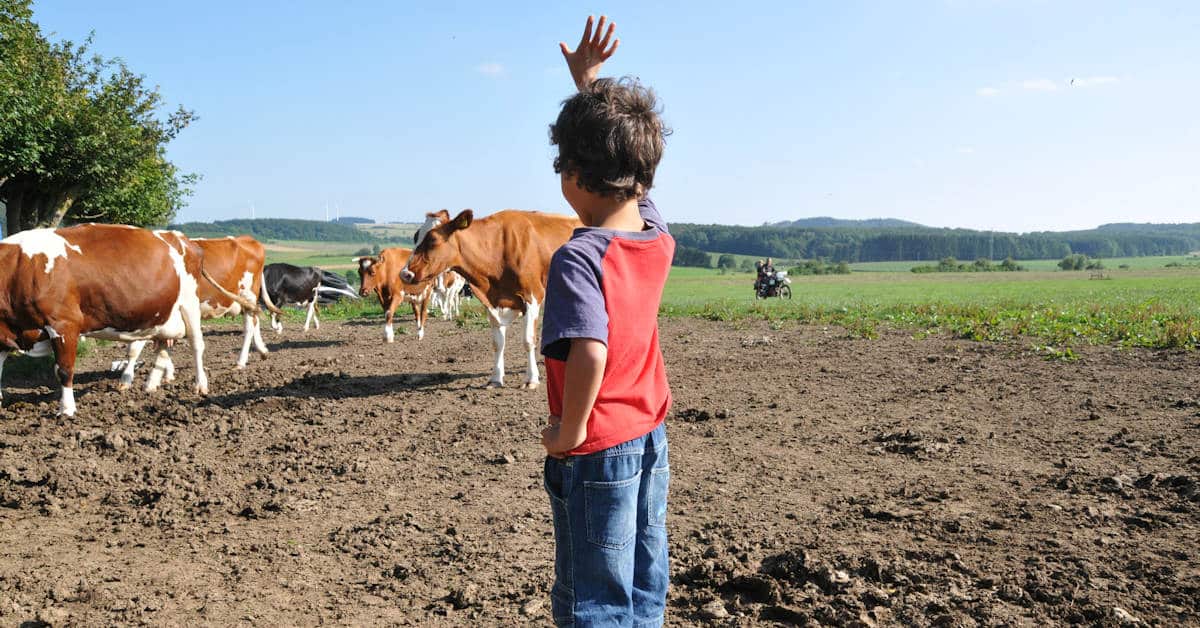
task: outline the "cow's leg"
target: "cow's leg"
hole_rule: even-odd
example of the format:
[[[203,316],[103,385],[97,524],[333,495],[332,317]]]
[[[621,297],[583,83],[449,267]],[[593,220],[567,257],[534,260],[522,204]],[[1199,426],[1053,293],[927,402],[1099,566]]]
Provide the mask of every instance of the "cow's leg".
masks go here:
[[[134,379],[137,362],[148,341],[136,341],[129,343],[127,349],[127,359],[119,380],[118,389],[124,391],[130,388]]]
[[[487,387],[490,388],[503,386],[505,367],[505,360],[504,356],[506,343],[506,335],[508,326],[512,323],[517,313],[508,308],[488,308],[489,318],[492,325],[493,339],[495,354],[495,364],[492,377],[489,381]]]
[[[253,317],[253,340],[256,351],[265,358],[269,352],[262,337],[261,326],[262,318],[260,314],[255,314]]]
[[[5,361],[9,358],[10,353],[6,351],[0,353],[0,403],[3,399],[2,386],[2,378],[3,368]]]
[[[388,309],[384,312],[383,335],[385,341],[392,342],[396,342],[396,330],[392,325],[396,318],[396,307],[400,306],[401,299],[394,298],[388,305]]]
[[[203,356],[205,349],[205,342],[202,335],[201,322],[201,315],[197,306],[195,309],[185,308],[183,312],[183,316],[189,341],[193,349],[196,374],[196,383],[195,390],[198,394],[207,395],[209,391],[207,375],[203,365]]]
[[[155,353],[155,358],[146,382],[145,389],[146,392],[154,392],[160,387],[164,376],[168,369],[173,370],[173,364],[170,359],[165,343],[161,341],[156,341],[154,349]]]
[[[281,321],[276,313],[272,312],[270,324],[273,331],[277,334],[282,334],[283,326]]]
[[[302,331],[306,332],[309,330],[310,326],[316,319],[316,299],[315,297],[310,301],[308,303],[305,323]],[[319,321],[316,326],[319,330]]]
[[[254,339],[255,329],[255,325],[252,314],[248,312],[243,312],[243,318],[244,334],[242,347],[236,365],[236,369],[244,369],[248,361],[250,348]]]
[[[73,390],[73,381],[76,353],[79,336],[71,331],[65,334],[55,334],[53,338],[53,345],[56,361],[55,373],[61,385],[61,405],[59,414],[66,416],[73,416],[76,412],[76,408]]]
[[[413,302],[414,315],[416,320],[418,340],[422,340],[424,336],[425,330],[424,328],[428,312],[428,299],[422,299],[418,302]]]
[[[540,304],[534,299],[526,304],[524,331],[524,343],[528,356],[528,369],[525,388],[536,389],[539,384],[539,372],[537,362],[536,331],[536,325],[540,310]]]
[[[492,325],[493,341],[495,356],[495,361],[493,374],[487,385],[488,388],[503,387],[504,371],[504,354],[505,350],[507,325],[494,320]]]

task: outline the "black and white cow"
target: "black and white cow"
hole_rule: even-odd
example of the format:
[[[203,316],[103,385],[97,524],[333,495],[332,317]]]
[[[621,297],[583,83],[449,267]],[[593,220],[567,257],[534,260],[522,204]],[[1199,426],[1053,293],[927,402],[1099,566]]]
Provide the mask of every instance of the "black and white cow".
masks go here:
[[[316,314],[316,304],[321,303],[328,303],[343,296],[347,296],[358,299],[359,297],[340,275],[313,267],[300,267],[285,263],[267,264],[263,269],[263,285],[272,302],[278,306],[295,305],[307,308],[307,315],[303,330],[307,332],[311,324],[319,330],[319,321]],[[273,312],[271,318],[271,327],[278,333],[282,333],[282,323]]]

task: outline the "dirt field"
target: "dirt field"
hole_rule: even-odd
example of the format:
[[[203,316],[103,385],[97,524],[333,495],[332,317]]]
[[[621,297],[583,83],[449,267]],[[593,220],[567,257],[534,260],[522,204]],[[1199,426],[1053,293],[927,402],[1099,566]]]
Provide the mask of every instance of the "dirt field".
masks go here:
[[[677,402],[668,424],[673,468],[669,518],[673,567],[669,625],[910,625],[1200,625],[1200,355],[1085,347],[1077,363],[1048,362],[1013,344],[986,344],[892,333],[876,340],[850,340],[841,329],[663,320],[662,337]],[[490,334],[436,321],[423,342],[404,334],[388,347],[377,322],[353,321],[301,335],[293,324],[268,359],[233,372],[239,333],[226,326],[208,334],[211,397],[194,396],[187,347],[174,351],[180,379],[163,394],[119,393],[105,366],[121,356],[117,347],[102,348],[83,360],[76,419],[56,419],[57,393],[49,374],[5,373],[4,408],[0,412],[0,623],[119,625],[333,624],[504,625],[548,622],[552,537],[537,434],[544,419],[544,393],[518,390],[524,366],[518,346],[509,351],[509,389],[484,390],[491,361]]]

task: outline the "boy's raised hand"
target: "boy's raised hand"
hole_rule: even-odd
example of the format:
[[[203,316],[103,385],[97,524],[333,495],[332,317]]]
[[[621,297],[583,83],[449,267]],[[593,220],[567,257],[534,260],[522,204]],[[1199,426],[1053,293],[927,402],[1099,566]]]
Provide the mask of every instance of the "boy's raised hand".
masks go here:
[[[593,34],[593,16],[588,16],[581,41],[575,51],[571,51],[565,42],[560,42],[560,48],[568,65],[572,77],[578,89],[583,90],[597,78],[600,67],[616,52],[620,39],[613,39],[609,47],[616,23],[608,23],[606,33],[605,29],[607,18],[602,14]]]

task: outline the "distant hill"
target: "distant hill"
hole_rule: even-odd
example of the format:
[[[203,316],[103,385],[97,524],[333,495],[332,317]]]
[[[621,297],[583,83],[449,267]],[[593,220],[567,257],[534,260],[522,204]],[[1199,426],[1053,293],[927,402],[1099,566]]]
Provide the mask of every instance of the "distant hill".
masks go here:
[[[1167,233],[1200,233],[1200,223],[1111,223],[1098,226],[1096,231],[1144,232]]]
[[[170,226],[189,236],[200,237],[219,237],[229,235],[250,235],[260,240],[284,240],[375,243],[386,241],[352,225],[321,221],[270,218],[272,219],[241,219],[218,221],[209,223],[199,222],[182,223]]]
[[[1080,253],[1095,258],[1130,257],[1160,255],[1184,255],[1200,249],[1200,224],[1164,225],[1115,224],[1084,231],[1019,233],[933,228],[900,221],[903,226],[883,227],[860,226],[865,221],[846,221],[857,226],[795,226],[789,223],[752,227],[671,223],[670,228],[678,245],[710,252],[797,259],[821,258],[835,262],[870,262],[923,260],[934,261],[950,257],[962,260],[1013,258],[1017,260],[1058,259],[1070,254]]]
[[[821,217],[812,217],[766,224],[765,226],[778,227],[823,228],[857,228],[872,229],[895,228],[929,228],[920,224],[903,220],[891,218],[861,219],[842,219],[823,216]]]
[[[352,225],[357,224],[372,224],[376,221],[370,218],[351,216],[344,216],[335,219],[333,222]]]

